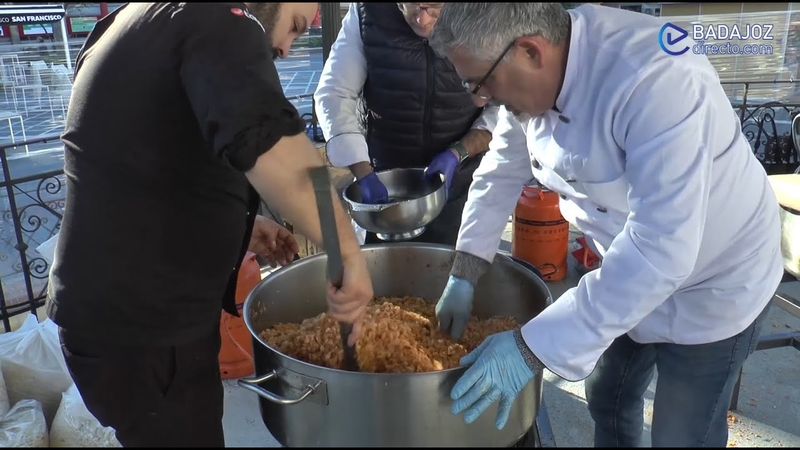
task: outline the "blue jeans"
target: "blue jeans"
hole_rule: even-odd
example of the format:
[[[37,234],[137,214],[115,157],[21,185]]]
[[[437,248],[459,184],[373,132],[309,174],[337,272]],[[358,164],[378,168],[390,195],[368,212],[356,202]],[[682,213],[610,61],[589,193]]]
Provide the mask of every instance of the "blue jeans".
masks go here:
[[[762,326],[769,310],[769,304],[755,321],[742,332],[730,338],[716,342],[698,345],[658,344],[637,344],[626,334],[616,339],[601,357],[594,371],[585,381],[585,390],[588,407],[595,424],[595,436],[594,443],[596,447],[637,447],[642,443],[644,396],[657,367],[658,372],[651,431],[653,447],[726,447],[728,438],[727,414],[734,386],[745,360],[755,349]]]

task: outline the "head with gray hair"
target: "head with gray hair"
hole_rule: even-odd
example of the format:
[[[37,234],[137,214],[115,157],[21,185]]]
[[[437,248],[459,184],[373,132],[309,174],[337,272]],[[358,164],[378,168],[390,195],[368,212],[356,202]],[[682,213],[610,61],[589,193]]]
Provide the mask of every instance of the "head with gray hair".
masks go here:
[[[514,114],[539,116],[554,106],[561,84],[569,45],[571,22],[569,14],[560,3],[446,3],[429,38],[430,45],[438,55],[448,58],[454,65],[468,90],[474,94],[477,104],[493,101],[504,105]]]

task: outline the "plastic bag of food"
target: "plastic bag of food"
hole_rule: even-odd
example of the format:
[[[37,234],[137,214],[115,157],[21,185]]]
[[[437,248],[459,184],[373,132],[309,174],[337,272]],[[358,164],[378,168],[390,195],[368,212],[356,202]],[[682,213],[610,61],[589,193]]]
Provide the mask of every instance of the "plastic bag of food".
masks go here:
[[[23,447],[49,447],[49,440],[48,431],[41,403],[33,399],[26,399],[18,402],[0,419],[0,448]]]
[[[63,395],[60,405],[50,428],[50,447],[122,447],[115,436],[115,430],[110,427],[103,427],[86,407],[75,384],[70,387]]]
[[[35,315],[30,314],[19,329],[8,333],[0,334],[0,366],[4,378],[9,399],[11,406],[25,399],[34,399],[40,401],[48,426],[50,425],[61,401],[62,393],[66,391],[72,383],[61,349],[58,337],[57,325],[48,319],[40,323]]]
[[[9,400],[5,383],[4,378],[2,374],[2,363],[0,363],[0,419],[9,411],[11,405]]]
[[[58,240],[59,233],[57,233],[49,239],[41,243],[35,250],[45,259],[48,264],[48,266],[52,266],[54,259],[55,250]]]

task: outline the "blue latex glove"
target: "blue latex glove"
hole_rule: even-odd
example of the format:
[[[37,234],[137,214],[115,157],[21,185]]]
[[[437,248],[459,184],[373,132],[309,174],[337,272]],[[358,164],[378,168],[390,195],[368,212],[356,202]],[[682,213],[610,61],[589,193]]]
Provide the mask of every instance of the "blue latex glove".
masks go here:
[[[469,281],[455,277],[451,275],[435,308],[435,312],[439,326],[439,329],[443,332],[449,333],[454,341],[460,340],[471,314],[474,288]]]
[[[461,365],[473,364],[456,383],[451,391],[451,397],[454,401],[451,411],[454,415],[466,410],[464,417],[465,423],[472,423],[493,403],[499,399],[496,427],[501,430],[507,422],[514,399],[532,378],[534,374],[524,360],[511,330],[489,336],[480,346],[460,360]]]
[[[434,156],[431,162],[425,170],[425,178],[431,178],[438,174],[443,174],[445,178],[445,185],[448,192],[449,190],[455,170],[460,165],[459,157],[454,152],[454,150],[448,149]]]
[[[366,204],[381,204],[388,203],[388,193],[385,186],[378,177],[375,172],[370,172],[369,174],[361,178],[357,183],[360,189],[362,197],[362,202]]]

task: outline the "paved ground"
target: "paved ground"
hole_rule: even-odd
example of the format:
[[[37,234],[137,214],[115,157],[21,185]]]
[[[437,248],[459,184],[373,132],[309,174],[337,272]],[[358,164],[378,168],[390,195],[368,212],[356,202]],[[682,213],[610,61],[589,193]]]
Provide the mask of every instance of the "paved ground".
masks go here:
[[[800,352],[792,348],[757,351],[751,356],[745,366],[737,411],[729,413],[729,447],[800,447],[800,377],[797,372],[800,365]],[[593,443],[593,422],[587,410],[582,382],[570,383],[546,371],[543,396],[546,403],[557,447],[591,447]],[[268,432],[261,419],[256,395],[239,387],[234,380],[226,380],[225,412],[224,419],[227,447],[276,447],[280,446]],[[772,309],[764,334],[769,334],[800,330],[800,320],[777,308]],[[645,409],[644,446],[650,446],[650,421],[652,414],[652,403],[656,378],[646,394]],[[800,299],[800,282],[782,285],[782,290]],[[553,282],[549,285],[555,297],[566,287]],[[510,250],[510,235],[507,231],[501,246],[503,250]]]

